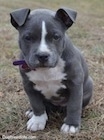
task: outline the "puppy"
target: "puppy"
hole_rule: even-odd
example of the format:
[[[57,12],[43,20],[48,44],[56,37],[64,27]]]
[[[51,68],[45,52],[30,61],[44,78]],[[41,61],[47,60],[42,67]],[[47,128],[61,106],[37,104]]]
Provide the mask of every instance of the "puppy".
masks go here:
[[[27,130],[33,131],[42,130],[45,128],[48,118],[47,111],[49,107],[49,104],[54,107],[61,107],[66,109],[66,117],[61,127],[61,131],[65,133],[75,133],[79,131],[81,124],[81,116],[82,110],[89,102],[91,98],[92,94],[93,86],[93,82],[88,72],[88,68],[84,58],[81,53],[72,43],[69,38],[66,34],[67,29],[72,26],[76,19],[77,14],[76,11],[66,8],[59,8],[56,12],[46,9],[39,9],[31,11],[27,8],[23,9],[19,9],[10,13],[11,19],[11,24],[18,30],[19,34],[19,45],[21,52],[20,59],[25,61],[28,68],[20,66],[20,71],[23,81],[24,88],[29,98],[30,103],[33,111],[27,111],[26,114],[29,118],[27,125]]]

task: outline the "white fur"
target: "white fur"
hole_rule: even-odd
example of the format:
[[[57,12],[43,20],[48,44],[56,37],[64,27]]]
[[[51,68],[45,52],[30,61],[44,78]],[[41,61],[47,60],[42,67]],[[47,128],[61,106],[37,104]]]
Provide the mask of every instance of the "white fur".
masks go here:
[[[45,128],[46,122],[48,119],[46,112],[40,116],[37,116],[33,115],[29,120],[27,123],[27,130],[32,131],[43,130]]]
[[[34,87],[36,90],[43,92],[42,93],[45,97],[45,98],[49,99],[53,96],[54,96],[58,97],[59,95],[60,94],[56,94],[57,90],[61,88],[66,88],[65,85],[64,86],[61,82],[63,78],[64,81],[66,75],[67,74],[63,73],[65,63],[64,62],[61,58],[59,61],[59,62],[56,67],[52,68],[39,68],[35,70],[37,71],[31,71],[27,73],[27,75],[29,78],[29,80],[36,84]]]
[[[74,134],[78,132],[79,130],[79,128],[78,127],[70,126],[64,123],[61,128],[61,132],[65,133]]]
[[[47,34],[46,26],[45,21],[42,21],[42,29],[41,36],[41,40],[39,48],[40,53],[41,52],[46,52],[51,53],[50,50],[49,50],[45,40],[45,38]]]
[[[26,116],[26,117],[30,118],[34,115],[33,111],[28,110],[28,112],[27,110],[25,114]]]

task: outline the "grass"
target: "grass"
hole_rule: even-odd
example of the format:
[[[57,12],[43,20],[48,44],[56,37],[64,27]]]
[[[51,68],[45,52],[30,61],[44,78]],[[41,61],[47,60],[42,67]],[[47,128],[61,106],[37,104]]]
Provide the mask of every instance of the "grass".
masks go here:
[[[99,140],[104,140],[104,73],[104,17],[103,19],[104,13],[104,1],[100,0],[85,0],[87,1],[81,0],[52,0],[54,1],[48,0],[27,0],[23,1],[19,0],[0,0],[0,136],[4,135],[6,136],[10,135],[17,136],[23,135],[28,136],[35,136],[40,140]],[[27,119],[25,116],[25,111],[29,108],[29,103],[26,94],[24,93],[18,69],[12,66],[12,61],[18,57],[19,51],[17,41],[18,36],[16,31],[11,25],[9,19],[9,13],[15,9],[23,7],[28,7],[32,9],[37,8],[47,8],[55,10],[62,6],[66,6],[78,10],[78,17],[76,22],[71,29],[68,30],[68,33],[74,44],[80,48],[83,53],[85,57],[89,67],[90,73],[94,81],[94,89],[92,102],[85,110],[83,114],[81,131],[78,135],[72,136],[61,134],[59,130],[62,124],[63,119],[62,114],[57,113],[52,115],[50,115],[50,119],[44,131],[39,131],[34,133],[26,131],[26,125]]]

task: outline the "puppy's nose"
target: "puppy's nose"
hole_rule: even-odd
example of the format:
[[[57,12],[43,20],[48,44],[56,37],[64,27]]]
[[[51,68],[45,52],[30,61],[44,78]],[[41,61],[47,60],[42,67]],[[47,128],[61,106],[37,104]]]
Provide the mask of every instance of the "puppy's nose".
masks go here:
[[[48,53],[39,53],[38,52],[37,57],[39,61],[39,62],[44,63],[47,61],[48,61],[49,55]]]

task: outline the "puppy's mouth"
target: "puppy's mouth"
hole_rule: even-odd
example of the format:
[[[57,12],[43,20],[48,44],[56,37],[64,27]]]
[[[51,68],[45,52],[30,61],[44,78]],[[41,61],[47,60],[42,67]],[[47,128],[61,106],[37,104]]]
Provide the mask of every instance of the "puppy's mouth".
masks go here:
[[[27,64],[25,60],[15,60],[17,61],[13,61],[13,65],[15,66],[19,66],[21,69],[26,70],[36,70],[38,68],[54,68],[56,66],[56,62],[54,65],[49,65],[42,63],[38,65],[34,68],[33,68]]]

